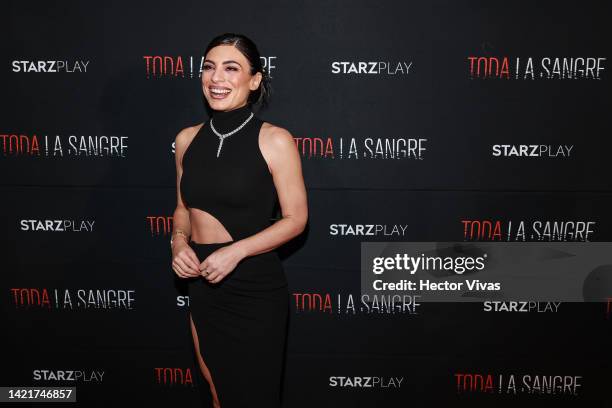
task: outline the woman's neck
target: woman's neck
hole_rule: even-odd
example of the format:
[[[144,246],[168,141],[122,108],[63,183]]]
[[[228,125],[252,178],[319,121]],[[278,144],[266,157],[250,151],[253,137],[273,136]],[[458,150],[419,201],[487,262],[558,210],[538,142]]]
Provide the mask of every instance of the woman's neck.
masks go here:
[[[246,105],[227,111],[212,110],[211,116],[215,129],[222,133],[228,132],[234,129],[240,125],[248,118],[252,111],[249,102]]]

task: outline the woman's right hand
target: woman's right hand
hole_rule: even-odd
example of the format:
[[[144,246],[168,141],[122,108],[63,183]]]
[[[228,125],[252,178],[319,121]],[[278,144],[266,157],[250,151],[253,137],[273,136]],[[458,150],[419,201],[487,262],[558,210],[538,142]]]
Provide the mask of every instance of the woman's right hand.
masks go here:
[[[186,241],[179,238],[174,244],[172,250],[172,268],[179,277],[186,278],[199,277],[201,274],[199,270],[199,261],[196,254]]]

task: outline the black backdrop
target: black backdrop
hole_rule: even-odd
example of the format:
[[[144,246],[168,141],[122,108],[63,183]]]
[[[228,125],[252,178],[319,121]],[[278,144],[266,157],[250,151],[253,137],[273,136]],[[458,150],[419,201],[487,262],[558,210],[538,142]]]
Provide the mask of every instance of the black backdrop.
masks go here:
[[[528,406],[609,406],[611,320],[606,296],[583,303],[562,303],[551,310],[541,303],[530,312],[490,312],[480,303],[424,303],[407,311],[364,309],[359,299],[361,241],[455,241],[496,240],[495,236],[465,234],[464,221],[526,222],[529,241],[610,241],[612,231],[610,161],[609,6],[603,2],[571,2],[400,1],[236,2],[53,2],[11,1],[2,3],[0,146],[2,210],[2,296],[4,351],[1,386],[76,386],[80,406],[109,406],[124,398],[141,404],[198,406],[200,377],[192,349],[184,284],[172,274],[168,241],[176,199],[173,142],[179,130],[207,119],[198,76],[203,49],[213,36],[230,31],[248,34],[258,45],[273,80],[274,93],[270,108],[259,113],[266,120],[290,130],[300,150],[309,200],[309,225],[304,235],[279,249],[290,285],[292,304],[284,393],[286,407],[447,406],[518,403]],[[589,222],[591,233],[578,237],[545,234],[544,225]],[[538,383],[558,375],[578,387],[539,391]],[[362,224],[380,226],[377,235],[354,234]],[[421,147],[406,154],[385,149],[404,144]],[[594,67],[584,75],[570,68],[583,61]],[[512,374],[517,381],[516,392],[506,386]],[[355,312],[345,306],[350,295],[357,304]],[[389,155],[375,153],[378,141]],[[485,381],[495,381],[492,393]],[[352,139],[357,153],[349,154]]]

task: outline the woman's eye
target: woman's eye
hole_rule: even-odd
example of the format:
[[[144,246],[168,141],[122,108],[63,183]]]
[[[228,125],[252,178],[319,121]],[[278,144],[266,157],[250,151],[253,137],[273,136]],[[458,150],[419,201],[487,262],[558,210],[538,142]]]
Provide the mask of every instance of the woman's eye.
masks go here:
[[[203,68],[205,70],[209,70],[207,69],[211,68],[213,67],[209,65],[205,65]]]
[[[237,71],[237,68],[233,67],[228,67],[229,70]]]

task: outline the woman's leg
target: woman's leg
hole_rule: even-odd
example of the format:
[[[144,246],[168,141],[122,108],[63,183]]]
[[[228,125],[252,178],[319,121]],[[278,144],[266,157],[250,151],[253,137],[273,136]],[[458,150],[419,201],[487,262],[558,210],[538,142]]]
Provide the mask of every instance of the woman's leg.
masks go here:
[[[211,392],[213,396],[213,408],[220,408],[220,405],[216,391],[210,372],[203,359],[200,352],[200,344],[197,332],[190,313],[190,321],[192,336],[193,337],[196,354],[202,372],[205,378],[210,386]]]

